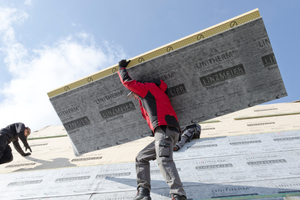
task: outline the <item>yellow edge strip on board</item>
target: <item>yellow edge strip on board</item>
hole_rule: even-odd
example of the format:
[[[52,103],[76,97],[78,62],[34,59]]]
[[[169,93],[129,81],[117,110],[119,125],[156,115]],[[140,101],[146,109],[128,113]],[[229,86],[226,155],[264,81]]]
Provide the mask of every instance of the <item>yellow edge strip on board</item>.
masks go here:
[[[154,58],[167,53],[171,51],[188,45],[198,41],[205,38],[212,36],[229,29],[256,19],[260,17],[259,9],[255,9],[248,12],[221,23],[193,34],[178,40],[153,50],[130,59],[131,61],[129,64],[128,68],[136,65],[140,63]],[[71,83],[49,92],[48,94],[49,98],[53,97],[86,84],[90,82],[107,76],[117,72],[118,70],[118,63],[116,65],[109,67],[91,75]]]

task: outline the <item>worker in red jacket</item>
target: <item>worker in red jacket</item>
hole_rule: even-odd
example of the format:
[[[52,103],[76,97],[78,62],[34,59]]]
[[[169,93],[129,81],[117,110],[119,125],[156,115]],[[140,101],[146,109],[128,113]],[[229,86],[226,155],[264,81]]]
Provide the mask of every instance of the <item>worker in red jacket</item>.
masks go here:
[[[119,69],[118,73],[122,83],[127,89],[131,91],[129,97],[132,96],[139,101],[141,112],[148,124],[154,135],[155,140],[138,153],[136,157],[136,163],[137,183],[138,192],[134,200],[151,200],[150,193],[151,188],[150,177],[150,168],[149,161],[156,159],[161,173],[169,186],[171,195],[173,200],[186,200],[186,194],[185,192],[173,159],[173,149],[179,137],[180,129],[177,116],[166,93],[167,87],[166,82],[159,80],[152,82],[146,82],[142,83],[132,79],[128,74],[126,68],[130,61],[122,60],[119,63]]]

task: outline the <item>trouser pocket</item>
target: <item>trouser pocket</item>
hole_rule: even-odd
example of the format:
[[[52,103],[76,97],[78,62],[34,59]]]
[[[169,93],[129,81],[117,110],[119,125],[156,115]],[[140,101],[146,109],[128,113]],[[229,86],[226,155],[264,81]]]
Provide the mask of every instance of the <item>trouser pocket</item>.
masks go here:
[[[159,157],[169,157],[170,155],[171,141],[163,140],[161,142],[160,140],[159,147]]]

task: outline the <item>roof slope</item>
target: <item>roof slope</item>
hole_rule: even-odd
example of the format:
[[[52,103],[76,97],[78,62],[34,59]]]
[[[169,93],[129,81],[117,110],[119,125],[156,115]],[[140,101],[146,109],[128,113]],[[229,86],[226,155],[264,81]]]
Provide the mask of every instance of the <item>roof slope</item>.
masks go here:
[[[273,104],[256,106],[223,116],[201,123],[202,130],[201,139],[193,140],[185,145],[180,151],[174,153],[174,159],[189,198],[196,199],[224,198],[253,199],[282,199],[288,195],[296,196],[300,194],[300,149],[299,145],[300,137],[300,102]],[[33,151],[31,157],[21,157],[13,148],[14,161],[7,164],[0,165],[1,180],[0,185],[0,199],[80,199],[84,200],[93,199],[132,199],[136,192],[136,181],[134,160],[137,152],[153,140],[152,136],[113,147],[85,154],[79,157],[75,156],[69,139],[62,125],[58,126],[49,126],[32,133],[29,139],[29,143]],[[151,166],[152,190],[152,199],[169,199],[169,190],[159,171],[156,161],[152,161]]]

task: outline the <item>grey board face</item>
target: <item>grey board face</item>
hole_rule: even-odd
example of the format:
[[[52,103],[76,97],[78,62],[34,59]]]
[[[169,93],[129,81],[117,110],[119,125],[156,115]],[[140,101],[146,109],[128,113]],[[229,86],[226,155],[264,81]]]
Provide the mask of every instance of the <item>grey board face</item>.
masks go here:
[[[169,95],[172,104],[178,116],[180,125],[182,126],[203,121],[272,100],[283,97],[287,95],[271,45],[262,18],[258,19],[249,22],[213,36],[145,62],[128,69],[129,75],[134,79],[148,81],[160,78],[167,83],[170,91]],[[50,101],[65,127],[74,147],[74,151],[77,155],[131,141],[146,136],[151,132],[140,112],[137,100],[125,98],[129,91],[121,84],[117,73],[116,73],[51,98]]]

